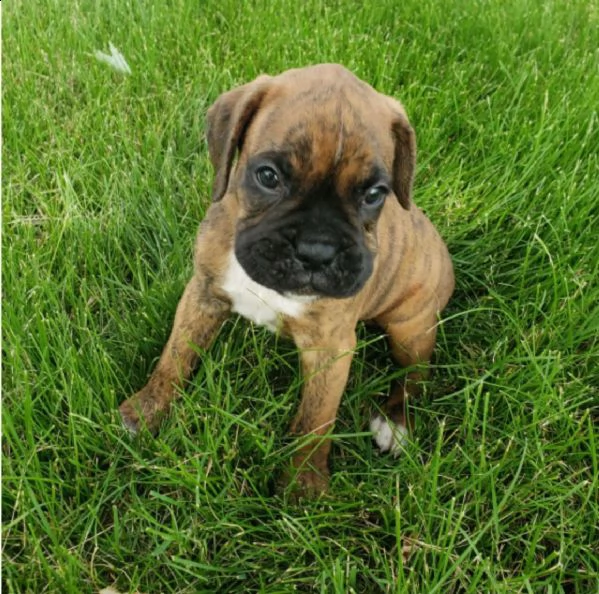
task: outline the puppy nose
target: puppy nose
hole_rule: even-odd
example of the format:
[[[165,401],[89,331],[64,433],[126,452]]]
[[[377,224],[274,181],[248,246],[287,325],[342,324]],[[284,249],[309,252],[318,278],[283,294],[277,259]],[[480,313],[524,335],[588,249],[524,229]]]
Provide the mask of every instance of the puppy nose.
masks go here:
[[[329,243],[318,241],[300,241],[297,244],[296,251],[296,255],[299,260],[306,265],[318,267],[330,264],[335,257],[337,250],[335,246]]]

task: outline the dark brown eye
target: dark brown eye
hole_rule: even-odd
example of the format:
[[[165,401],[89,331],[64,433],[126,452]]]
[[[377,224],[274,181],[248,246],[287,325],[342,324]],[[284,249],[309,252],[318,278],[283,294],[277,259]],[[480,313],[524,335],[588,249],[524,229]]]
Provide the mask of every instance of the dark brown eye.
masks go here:
[[[378,185],[372,187],[367,190],[364,196],[363,201],[364,206],[370,209],[379,208],[377,207],[381,206],[389,192],[389,190],[386,186],[382,185]]]
[[[261,166],[256,171],[256,178],[259,184],[264,187],[268,189],[275,189],[279,186],[280,182],[277,172],[271,167],[267,166]]]

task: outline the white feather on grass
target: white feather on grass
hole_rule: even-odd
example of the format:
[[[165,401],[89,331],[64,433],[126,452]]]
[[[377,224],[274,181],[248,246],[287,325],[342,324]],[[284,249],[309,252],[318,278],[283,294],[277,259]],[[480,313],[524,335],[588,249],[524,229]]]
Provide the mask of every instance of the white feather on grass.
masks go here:
[[[131,70],[122,53],[111,43],[109,43],[110,55],[98,50],[94,54],[95,58],[99,61],[106,63],[118,72],[129,75],[131,74]]]

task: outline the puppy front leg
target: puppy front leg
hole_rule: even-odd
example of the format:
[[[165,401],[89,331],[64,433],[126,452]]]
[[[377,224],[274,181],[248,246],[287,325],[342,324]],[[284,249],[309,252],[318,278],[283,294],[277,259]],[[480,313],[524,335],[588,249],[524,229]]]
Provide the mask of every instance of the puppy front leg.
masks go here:
[[[163,416],[167,412],[171,402],[177,396],[177,390],[190,375],[197,361],[198,355],[196,347],[207,349],[210,345],[214,336],[229,313],[229,304],[215,297],[210,291],[207,280],[196,274],[188,284],[178,305],[170,337],[162,353],[161,357],[146,386],[120,405],[119,409],[124,425],[133,433],[137,433],[144,424],[150,431],[156,431]]]
[[[337,415],[338,407],[346,385],[356,341],[352,326],[352,335],[342,335],[331,344],[330,337],[327,346],[302,346],[300,340],[300,355],[304,380],[301,403],[291,427],[291,434],[305,438],[306,442],[294,456],[291,462],[292,470],[284,475],[283,482],[287,483],[292,482],[292,490],[295,496],[315,496],[327,489],[329,480],[328,457],[331,445],[329,434],[332,430]]]

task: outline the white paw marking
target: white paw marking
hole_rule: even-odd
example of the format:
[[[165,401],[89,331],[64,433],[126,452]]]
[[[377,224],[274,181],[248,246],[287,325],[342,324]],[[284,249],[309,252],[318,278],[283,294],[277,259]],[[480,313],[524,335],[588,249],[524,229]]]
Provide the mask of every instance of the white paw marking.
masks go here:
[[[225,275],[222,288],[228,295],[231,300],[233,311],[258,324],[265,326],[272,331],[276,331],[280,324],[282,315],[295,318],[301,316],[307,304],[311,302],[316,297],[298,296],[285,296],[269,288],[262,286],[251,279],[244,270],[233,252],[231,252],[229,266]]]
[[[377,414],[372,417],[370,424],[370,429],[373,434],[373,438],[382,452],[389,452],[396,457],[400,454],[407,441],[408,431],[403,425],[394,423],[380,414]]]

